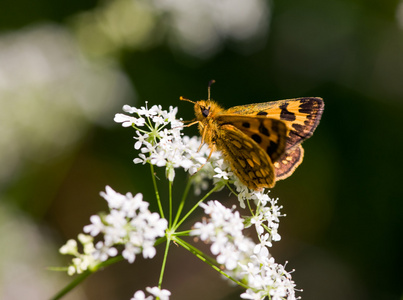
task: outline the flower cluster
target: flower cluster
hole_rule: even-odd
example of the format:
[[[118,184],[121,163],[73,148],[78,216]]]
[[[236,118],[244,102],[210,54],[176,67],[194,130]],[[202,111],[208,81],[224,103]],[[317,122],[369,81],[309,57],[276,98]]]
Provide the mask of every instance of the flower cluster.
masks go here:
[[[123,195],[115,191],[107,185],[106,192],[101,192],[101,196],[107,201],[110,211],[108,215],[94,215],[90,217],[91,224],[84,227],[84,232],[91,234],[78,237],[84,247],[84,254],[78,253],[76,241],[72,240],[68,241],[66,245],[61,248],[60,252],[76,256],[69,270],[69,274],[79,273],[94,265],[118,254],[117,245],[125,245],[121,255],[130,263],[134,262],[136,255],[142,253],[144,258],[153,258],[156,253],[154,245],[157,238],[164,236],[168,224],[165,219],[161,219],[158,213],[151,213],[148,209],[149,202],[143,201],[142,193],[134,196],[130,193]],[[103,238],[94,245],[91,238],[100,234]]]
[[[98,262],[92,254],[96,251],[93,242],[93,237],[82,234],[78,234],[78,240],[81,244],[83,248],[83,253],[79,253],[77,241],[72,239],[68,240],[66,244],[61,247],[59,251],[62,254],[75,256],[72,260],[72,264],[68,267],[67,272],[70,276],[76,274],[74,273],[80,274],[85,271],[89,269],[91,270],[95,269],[98,264]]]
[[[208,187],[207,178],[214,178],[215,184],[228,181],[233,173],[228,171],[228,167],[220,156],[218,152],[213,153],[209,161],[212,164],[206,164],[210,151],[207,145],[200,146],[201,142],[200,138],[194,137],[182,136],[181,132],[183,128],[183,124],[181,120],[176,119],[177,108],[170,107],[169,111],[163,110],[161,106],[155,105],[148,109],[147,104],[145,107],[137,108],[125,105],[122,110],[132,115],[118,114],[115,115],[114,121],[122,124],[123,128],[132,126],[136,131],[134,148],[140,151],[139,156],[133,160],[135,164],[142,164],[149,163],[156,166],[166,168],[166,176],[168,180],[173,181],[175,177],[175,168],[182,168],[187,171],[192,175],[198,172],[192,179],[195,189],[195,193],[199,194]]]
[[[277,206],[278,199],[271,199],[267,194],[261,195],[259,192],[254,195],[259,199],[257,205],[256,213],[249,219],[250,225],[254,225],[260,241],[260,245],[257,245],[258,248],[265,247],[272,247],[272,241],[278,241],[282,238],[278,232],[279,222],[279,217],[285,216],[280,213],[281,206]],[[268,198],[268,200],[264,200],[261,198]],[[255,250],[255,252],[259,252],[259,250]],[[270,206],[266,205],[270,203]]]
[[[141,193],[134,196],[130,193],[124,195],[118,193],[108,186],[101,195],[108,203],[110,213],[90,216],[91,224],[84,227],[85,234],[80,234],[78,238],[83,247],[83,253],[79,253],[76,241],[71,240],[59,250],[62,253],[75,256],[72,265],[67,269],[70,275],[88,270],[95,270],[101,263],[119,254],[120,248],[122,257],[131,263],[135,261],[137,255],[142,254],[144,258],[153,258],[156,253],[155,245],[158,237],[166,237],[166,248],[173,242],[194,253],[205,255],[194,246],[181,240],[181,235],[192,235],[207,243],[211,243],[210,249],[217,261],[212,261],[205,256],[206,261],[216,267],[221,264],[224,268],[219,272],[247,289],[240,297],[246,299],[262,300],[267,297],[273,300],[295,300],[295,285],[289,272],[285,271],[284,266],[275,262],[269,251],[273,241],[279,241],[281,237],[278,232],[280,212],[282,207],[277,205],[278,200],[270,198],[264,190],[258,192],[248,189],[231,171],[229,166],[222,158],[219,152],[214,152],[207,163],[210,151],[206,145],[200,146],[201,142],[200,138],[183,136],[181,132],[184,123],[176,119],[177,109],[171,107],[167,111],[158,106],[136,108],[125,105],[123,110],[131,115],[116,114],[114,120],[124,127],[131,127],[135,128],[134,147],[139,153],[134,160],[135,164],[150,164],[153,171],[154,166],[164,167],[167,179],[172,182],[175,178],[175,169],[181,168],[193,175],[190,178],[197,195],[208,188],[210,180],[214,186],[211,192],[226,186],[237,196],[242,208],[248,207],[252,216],[243,218],[234,206],[228,209],[216,200],[203,203],[203,198],[198,202],[209,217],[196,223],[191,231],[182,231],[179,235],[176,231],[183,221],[198,207],[198,203],[180,220],[184,206],[185,194],[179,207],[177,217],[173,217],[172,202],[172,194],[168,194],[170,222],[160,217],[165,215],[158,191],[156,191],[160,214],[148,211],[149,203],[144,202]],[[136,292],[130,300],[168,300],[171,294],[168,290],[162,289],[160,281],[158,287],[147,287],[148,296],[141,290]],[[244,228],[254,227],[258,239],[257,243],[245,235]],[[94,237],[98,241],[94,245]],[[252,210],[251,203],[255,205]]]
[[[254,245],[252,241],[244,236],[242,232],[244,228],[243,220],[238,211],[234,211],[235,207],[231,209],[227,208],[217,201],[208,201],[207,204],[201,202],[200,206],[205,210],[203,211],[211,217],[207,220],[205,219],[201,222],[197,222],[193,227],[195,228],[191,231],[191,235],[197,236],[203,241],[212,243],[210,249],[213,254],[217,256],[217,262],[225,266],[226,270],[233,270],[237,267],[243,253],[252,250]]]
[[[228,274],[237,279],[245,282],[250,287],[241,297],[245,299],[263,299],[268,296],[272,299],[280,300],[286,298],[289,300],[295,299],[294,287],[295,285],[291,278],[290,274],[285,271],[283,266],[275,263],[274,259],[270,255],[267,247],[271,246],[269,233],[264,234],[263,237],[259,236],[261,243],[257,244],[243,234],[244,224],[245,220],[240,217],[239,212],[225,207],[219,201],[210,201],[206,204],[199,204],[210,217],[207,221],[205,218],[202,222],[197,222],[192,230],[191,235],[198,236],[201,240],[211,243],[210,250],[216,257],[218,263],[224,265]],[[255,219],[260,221],[259,225],[255,222],[258,232],[263,232],[263,226],[261,221],[264,216],[269,223],[268,219],[272,213],[272,208],[267,208],[262,211],[261,216]],[[275,220],[277,216],[269,219]],[[275,200],[271,203],[275,206]]]
[[[276,263],[275,262],[274,258],[267,255],[261,255],[251,255],[248,263],[246,264],[239,263],[239,264],[243,271],[244,275],[246,275],[246,282],[251,287],[247,289],[245,293],[241,294],[241,298],[245,299],[262,300],[266,298],[273,300],[281,300],[285,299],[289,300],[293,300],[297,299],[295,295],[295,284],[291,277],[290,273],[285,270],[284,266]]]
[[[263,299],[266,295],[278,300],[275,293],[288,295],[288,299],[294,299],[294,284],[289,273],[285,272],[281,265],[276,264],[267,249],[272,246],[272,241],[280,240],[278,229],[281,206],[277,206],[277,200],[270,198],[264,190],[258,192],[248,189],[231,171],[229,167],[221,157],[219,152],[214,153],[206,165],[206,159],[211,151],[204,145],[200,148],[200,138],[181,136],[182,122],[175,119],[177,110],[170,107],[169,111],[165,111],[159,106],[136,108],[125,106],[123,110],[135,116],[119,114],[115,115],[115,121],[121,123],[125,127],[133,126],[136,130],[135,148],[141,152],[138,158],[134,159],[135,163],[149,163],[161,167],[165,166],[168,179],[172,181],[175,175],[174,168],[180,167],[193,174],[192,178],[196,195],[208,187],[207,179],[213,179],[213,185],[223,185],[229,182],[234,184],[241,207],[246,208],[245,201],[251,201],[256,203],[256,213],[245,220],[240,217],[239,212],[226,208],[217,201],[211,201],[206,204],[200,204],[204,209],[206,214],[210,215],[210,219],[195,224],[191,234],[211,244],[210,250],[216,257],[218,263],[224,265],[228,274],[237,279],[246,281],[250,287],[242,296],[246,299]],[[254,225],[259,239],[257,244],[243,234],[243,228]]]

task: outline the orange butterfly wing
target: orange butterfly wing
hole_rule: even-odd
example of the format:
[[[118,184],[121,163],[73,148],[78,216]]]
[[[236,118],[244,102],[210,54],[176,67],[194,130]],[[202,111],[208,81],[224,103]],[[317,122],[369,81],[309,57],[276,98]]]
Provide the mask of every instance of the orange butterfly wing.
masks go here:
[[[302,146],[300,145],[303,141],[311,136],[318,125],[324,109],[324,103],[322,99],[317,97],[305,97],[301,98],[289,99],[277,101],[236,106],[231,108],[226,111],[228,113],[252,116],[264,116],[268,118],[280,120],[286,124],[288,130],[287,134],[286,151],[274,164],[276,175],[276,179],[279,180],[289,177],[302,162],[304,153]]]
[[[318,125],[324,109],[324,103],[322,98],[314,97],[305,97],[301,98],[289,99],[284,100],[269,102],[237,106],[231,108],[226,111],[226,113],[247,115],[264,116],[284,121],[289,131],[287,135],[287,150],[299,144],[311,136]]]
[[[236,116],[236,119],[230,115],[221,115],[217,117],[217,121],[220,125],[220,135],[215,142],[215,146],[223,153],[224,158],[231,166],[231,168],[237,177],[246,185],[252,189],[258,190],[264,187],[270,188],[274,186],[276,179],[275,170],[272,162],[282,156],[285,150],[287,129],[284,123],[278,120],[274,120],[263,117]]]

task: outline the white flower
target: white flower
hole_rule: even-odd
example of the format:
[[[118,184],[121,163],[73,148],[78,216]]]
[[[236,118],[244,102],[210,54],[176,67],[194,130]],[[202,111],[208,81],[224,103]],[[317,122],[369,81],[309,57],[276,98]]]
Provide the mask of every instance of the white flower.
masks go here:
[[[158,115],[160,116],[154,116],[152,119],[153,122],[158,126],[165,123],[163,118],[161,117],[163,116]]]
[[[222,170],[218,167],[217,166],[214,170],[216,173],[217,174],[212,177],[218,178],[222,178],[226,180],[228,180],[230,175],[231,175],[231,174],[227,172]]]
[[[104,240],[106,245],[111,245],[121,243],[123,238],[127,235],[127,221],[125,211],[112,209],[109,214],[104,217],[106,224],[104,231],[103,230],[104,236]]]
[[[90,217],[90,220],[92,224],[88,225],[85,226],[83,230],[85,232],[90,234],[90,235],[95,237],[97,235],[102,231],[106,228],[105,227],[101,219],[98,215],[94,215]]]
[[[146,106],[144,108],[143,105],[140,109],[134,108],[136,110],[132,112],[125,110],[125,106],[123,107],[125,111],[129,112],[130,113],[137,113],[139,115],[151,116],[156,113],[152,110],[149,110],[147,106],[148,102],[147,101],[145,102]]]
[[[160,236],[164,236],[166,228],[167,228],[167,220],[163,219],[161,219],[158,213],[154,212],[155,213],[148,213],[147,216],[147,221],[148,225],[144,231],[144,236],[148,239],[154,239]]]
[[[262,225],[263,219],[263,215],[259,214],[257,214],[251,218],[251,224],[254,224],[257,232],[260,236],[264,231],[264,229]]]
[[[271,239],[274,241],[279,241],[281,240],[281,236],[280,235],[277,231],[277,230],[278,229],[273,227],[271,231]]]
[[[207,241],[211,235],[212,236],[214,234],[215,228],[213,224],[209,222],[207,223],[206,219],[203,219],[202,222],[198,222],[194,224],[192,232],[192,235],[198,236],[202,241]]]
[[[106,193],[104,192],[100,192],[100,195],[108,202],[108,206],[111,208],[116,208],[116,209],[120,208],[123,203],[127,198],[125,196],[118,193],[108,186],[106,186]],[[129,197],[131,196],[129,195],[128,195]]]
[[[237,268],[237,262],[239,258],[239,254],[236,247],[234,245],[228,244],[230,245],[226,245],[226,247],[222,247],[218,256],[217,257],[217,262],[224,265],[227,270],[231,270],[235,269],[236,266]]]
[[[166,165],[167,163],[167,161],[165,157],[165,153],[161,151],[159,151],[151,154],[150,159],[150,163],[159,167],[162,167]]]
[[[147,287],[146,289],[148,292],[156,297],[157,297],[161,300],[169,300],[169,296],[171,295],[171,292],[165,289],[161,289],[157,287],[151,287],[153,288]]]
[[[247,274],[253,277],[259,274],[260,272],[260,268],[261,267],[257,266],[251,262],[248,262],[247,265],[244,265],[240,264],[241,267],[243,271],[243,273]]]
[[[162,112],[162,108],[161,105],[153,105],[148,111],[147,113],[146,109],[144,114],[149,116],[151,117],[155,115],[157,115]]]
[[[141,163],[144,165],[148,160],[146,156],[144,154],[140,153],[139,156],[141,158],[136,158],[132,161],[136,164]]]
[[[129,197],[128,196],[126,200],[122,205],[122,209],[125,213],[126,217],[130,218],[134,218],[137,214],[138,210],[140,212],[147,212],[148,210],[149,203],[144,201],[143,200],[143,195],[139,193],[134,196],[134,197],[129,194],[128,193]]]
[[[104,244],[102,241],[100,241],[95,245],[96,251],[94,251],[93,255],[96,260],[105,261],[110,257],[113,257],[117,255],[117,249]]]
[[[244,293],[239,296],[243,299],[260,300],[261,300],[265,299],[266,295],[263,291],[259,291],[255,292],[253,290],[249,289],[247,289],[245,293]]]
[[[75,274],[76,272],[76,267],[74,265],[70,265],[68,268],[67,273],[70,277],[71,276]]]
[[[272,244],[270,240],[270,234],[268,233],[265,234],[259,237],[260,241],[260,243],[256,245],[253,252],[256,254],[258,254],[262,251],[268,251],[266,247],[272,247]]]
[[[122,123],[122,126],[125,127],[130,127],[136,122],[136,118],[132,117],[123,114],[117,113],[119,114],[115,114],[114,121],[118,123]]]
[[[138,137],[132,137],[137,140],[137,141],[134,146],[135,149],[138,150],[141,148],[142,144],[148,143],[149,135],[148,133],[141,134],[137,129],[136,133]]]
[[[60,253],[63,254],[68,254],[75,255],[77,252],[77,244],[76,240],[71,239],[67,241],[65,245],[62,246],[59,250]]]
[[[143,249],[142,254],[143,254],[143,258],[147,259],[148,258],[153,258],[156,254],[156,250],[154,246],[154,243],[150,241],[145,241],[142,245]]]
[[[122,256],[130,263],[132,263],[135,261],[136,255],[136,254],[141,252],[141,247],[137,246],[136,247],[134,243],[127,243],[125,244],[125,248],[122,252]]]
[[[256,191],[252,197],[252,199],[256,199],[258,201],[257,205],[264,206],[266,206],[267,202],[270,201],[270,197],[265,193],[261,191],[257,192]]]
[[[93,237],[90,235],[86,235],[81,233],[79,234],[78,235],[78,241],[79,239],[80,243],[82,243],[84,247],[88,245],[94,246],[93,245]],[[89,253],[90,252],[84,251],[85,253]]]
[[[151,296],[146,297],[144,292],[140,290],[135,292],[133,297],[129,300],[152,300],[155,299]]]

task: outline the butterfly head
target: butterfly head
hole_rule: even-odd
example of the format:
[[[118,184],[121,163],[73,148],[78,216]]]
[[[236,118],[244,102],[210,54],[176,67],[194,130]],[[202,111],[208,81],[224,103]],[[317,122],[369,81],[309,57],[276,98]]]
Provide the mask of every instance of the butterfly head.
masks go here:
[[[212,116],[212,113],[214,113],[214,105],[215,103],[210,100],[200,100],[195,103],[194,107],[196,119],[201,121]]]
[[[198,121],[202,121],[208,118],[209,118],[213,117],[216,113],[222,110],[222,109],[215,101],[211,100],[204,100],[194,101],[181,97],[180,96],[180,100],[186,101],[190,102],[194,104],[194,109],[196,118]]]

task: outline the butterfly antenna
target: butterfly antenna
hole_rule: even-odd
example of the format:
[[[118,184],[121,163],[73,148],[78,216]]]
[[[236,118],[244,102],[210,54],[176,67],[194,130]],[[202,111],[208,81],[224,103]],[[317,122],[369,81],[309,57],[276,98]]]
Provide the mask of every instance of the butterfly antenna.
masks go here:
[[[216,82],[214,81],[216,80],[210,80],[208,86],[208,100],[210,100],[210,95],[211,93],[210,94],[211,89],[211,85]]]
[[[197,104],[195,102],[189,99],[185,98],[181,96],[180,97],[179,99],[182,101],[186,101],[190,102],[194,104]]]

